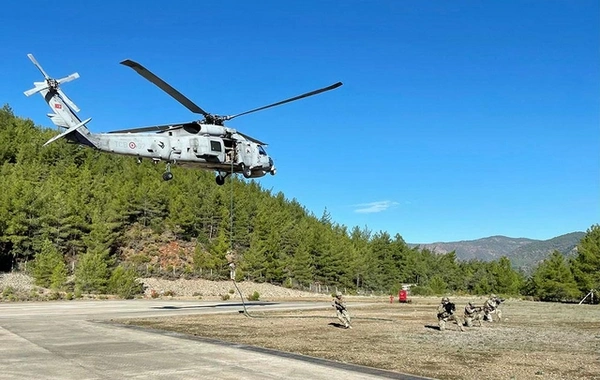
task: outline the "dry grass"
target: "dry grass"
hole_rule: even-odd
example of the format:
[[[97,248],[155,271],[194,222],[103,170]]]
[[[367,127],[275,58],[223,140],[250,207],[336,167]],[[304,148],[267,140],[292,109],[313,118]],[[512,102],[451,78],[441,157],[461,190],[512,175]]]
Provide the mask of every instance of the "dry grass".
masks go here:
[[[131,324],[175,331],[232,342],[265,347],[317,357],[441,379],[600,379],[600,306],[554,304],[515,300],[509,300],[502,305],[504,321],[500,323],[484,323],[483,327],[466,328],[466,332],[460,333],[456,325],[448,325],[447,330],[442,332],[437,329],[436,310],[438,299],[419,298],[408,304],[375,303],[367,306],[352,305],[352,299],[348,303],[350,312],[353,317],[353,329],[340,328],[333,309],[309,310],[286,312],[251,313],[256,317],[250,319],[241,314],[223,314],[126,321]],[[467,300],[455,300],[458,307],[462,308]]]

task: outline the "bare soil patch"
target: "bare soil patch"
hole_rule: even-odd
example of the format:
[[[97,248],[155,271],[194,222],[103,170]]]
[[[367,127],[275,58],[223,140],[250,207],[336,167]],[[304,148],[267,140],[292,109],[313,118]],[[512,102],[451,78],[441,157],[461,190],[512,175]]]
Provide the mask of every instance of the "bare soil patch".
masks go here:
[[[348,308],[353,318],[353,329],[343,329],[335,316],[334,310],[325,303],[323,309],[286,312],[251,312],[252,318],[239,314],[223,314],[150,319],[129,320],[125,323],[179,332],[231,342],[270,348],[312,356],[434,378],[453,379],[600,379],[600,310],[599,306],[543,303],[510,299],[502,305],[504,321],[497,323],[484,323],[483,327],[466,328],[461,334],[456,325],[449,324],[446,331],[438,331],[436,316],[437,298],[414,298],[410,304],[391,304],[371,298],[348,298]],[[453,299],[461,310],[469,299]],[[365,306],[358,306],[358,301],[372,303]]]

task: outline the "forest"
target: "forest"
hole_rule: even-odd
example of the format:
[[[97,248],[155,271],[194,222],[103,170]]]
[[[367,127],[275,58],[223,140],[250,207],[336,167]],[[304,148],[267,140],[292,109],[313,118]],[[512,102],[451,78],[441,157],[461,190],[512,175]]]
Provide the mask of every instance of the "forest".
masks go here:
[[[61,141],[42,147],[56,132],[36,126],[31,120],[16,116],[7,104],[0,110],[0,271],[23,270],[32,274],[38,284],[59,291],[72,290],[76,293],[113,293],[128,297],[141,289],[135,287],[135,277],[146,276],[228,279],[228,259],[235,257],[237,279],[271,283],[302,289],[321,285],[339,287],[352,294],[377,293],[394,295],[403,284],[410,284],[412,294],[498,294],[530,297],[546,301],[578,301],[592,289],[600,289],[600,225],[591,226],[579,245],[576,257],[566,258],[557,251],[538,265],[529,277],[515,270],[506,257],[490,262],[457,260],[455,253],[436,254],[426,249],[409,248],[401,236],[357,226],[349,227],[335,223],[326,209],[320,216],[314,215],[295,200],[261,187],[260,182],[230,176],[224,186],[216,186],[212,172],[174,167],[175,180],[164,182],[161,176],[164,166],[147,161],[138,164],[134,158],[115,156]]]

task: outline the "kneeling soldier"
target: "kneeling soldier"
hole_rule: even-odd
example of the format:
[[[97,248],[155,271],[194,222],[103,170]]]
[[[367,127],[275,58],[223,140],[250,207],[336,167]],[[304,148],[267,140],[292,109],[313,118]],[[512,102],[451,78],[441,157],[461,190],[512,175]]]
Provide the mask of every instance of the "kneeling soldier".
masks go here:
[[[447,321],[454,321],[459,327],[460,331],[464,331],[463,327],[463,323],[460,318],[456,316],[455,311],[456,308],[454,303],[451,303],[447,297],[443,297],[440,305],[438,306],[437,313],[438,320],[440,331],[445,331],[445,326]]]
[[[466,306],[464,310],[464,315],[465,323],[467,327],[472,327],[473,325],[473,321],[477,321],[479,326],[481,327],[482,325],[482,314],[481,316],[482,307],[477,307],[471,302],[469,302]]]

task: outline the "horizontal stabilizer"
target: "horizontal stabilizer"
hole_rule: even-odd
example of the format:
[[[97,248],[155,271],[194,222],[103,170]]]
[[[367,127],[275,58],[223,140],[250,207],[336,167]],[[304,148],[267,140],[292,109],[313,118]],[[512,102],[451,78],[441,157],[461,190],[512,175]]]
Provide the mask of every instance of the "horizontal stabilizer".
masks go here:
[[[62,133],[52,138],[46,142],[43,146],[45,146],[73,132],[91,121],[91,118],[88,118],[80,123],[68,129]]]

